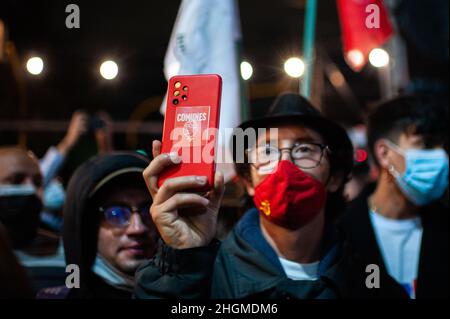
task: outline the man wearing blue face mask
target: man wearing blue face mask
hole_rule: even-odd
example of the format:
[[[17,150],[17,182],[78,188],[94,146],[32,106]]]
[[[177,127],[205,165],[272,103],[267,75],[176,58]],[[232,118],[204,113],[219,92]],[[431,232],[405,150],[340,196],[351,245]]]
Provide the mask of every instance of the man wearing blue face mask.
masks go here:
[[[368,137],[370,150],[380,171],[377,185],[364,191],[362,195],[350,204],[347,213],[341,220],[341,225],[348,238],[354,245],[355,249],[371,263],[376,264],[387,271],[409,294],[411,298],[440,298],[449,296],[449,244],[448,213],[444,203],[448,193],[449,160],[446,148],[448,144],[448,105],[424,96],[411,96],[398,98],[380,105],[369,119]]]

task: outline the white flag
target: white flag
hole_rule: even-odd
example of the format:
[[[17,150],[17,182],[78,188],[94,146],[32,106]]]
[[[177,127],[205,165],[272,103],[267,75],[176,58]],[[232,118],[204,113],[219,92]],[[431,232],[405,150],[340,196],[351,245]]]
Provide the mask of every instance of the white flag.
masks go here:
[[[223,80],[220,125],[221,134],[219,139],[218,158],[225,158],[228,164],[218,163],[218,168],[225,174],[225,181],[229,181],[235,175],[228,146],[231,135],[231,129],[240,124],[241,120],[240,74],[239,67],[238,44],[241,40],[241,31],[238,8],[236,0],[183,0],[181,4],[169,44],[165,59],[164,70],[167,80],[176,75],[209,74],[219,74]],[[162,112],[164,115],[166,102],[162,104]],[[226,150],[225,154],[221,153]]]

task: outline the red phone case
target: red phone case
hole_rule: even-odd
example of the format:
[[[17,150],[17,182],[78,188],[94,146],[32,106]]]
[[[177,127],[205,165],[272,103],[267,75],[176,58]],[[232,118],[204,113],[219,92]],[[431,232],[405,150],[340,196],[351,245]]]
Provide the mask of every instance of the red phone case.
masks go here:
[[[208,181],[205,187],[195,190],[199,192],[208,191],[214,187],[215,164],[214,160],[217,138],[216,133],[219,125],[220,105],[221,98],[222,80],[219,75],[188,75],[184,76],[175,76],[169,80],[167,96],[167,103],[162,142],[162,153],[178,152],[182,159],[182,163],[171,167],[163,171],[159,176],[158,187],[167,179],[182,176],[206,176]]]

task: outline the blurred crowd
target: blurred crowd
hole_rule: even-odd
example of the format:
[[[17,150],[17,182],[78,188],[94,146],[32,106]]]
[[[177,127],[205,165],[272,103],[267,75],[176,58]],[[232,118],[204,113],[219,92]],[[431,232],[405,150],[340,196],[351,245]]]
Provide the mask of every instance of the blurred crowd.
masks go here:
[[[0,298],[39,298],[43,299],[90,298],[304,298],[324,299],[345,298],[438,298],[449,296],[448,157],[448,102],[424,95],[401,96],[378,105],[357,135],[324,117],[308,100],[297,94],[285,93],[276,99],[267,115],[240,124],[241,128],[278,128],[278,148],[269,145],[266,136],[258,136],[256,145],[248,145],[246,163],[235,163],[236,179],[224,185],[223,176],[217,171],[215,188],[206,194],[195,193],[195,188],[205,185],[204,176],[190,176],[168,180],[158,189],[156,182],[160,172],[181,160],[174,154],[160,154],[161,143],[154,140],[151,154],[141,151],[115,151],[110,128],[112,121],[104,113],[97,122],[81,111],[74,113],[65,136],[58,145],[50,146],[43,158],[37,158],[31,150],[15,146],[0,146]],[[67,156],[90,127],[94,128],[99,153],[78,167],[65,184],[60,177],[60,170]],[[259,156],[263,153],[273,155],[274,170],[269,174]],[[223,204],[228,200],[238,203],[232,207]]]

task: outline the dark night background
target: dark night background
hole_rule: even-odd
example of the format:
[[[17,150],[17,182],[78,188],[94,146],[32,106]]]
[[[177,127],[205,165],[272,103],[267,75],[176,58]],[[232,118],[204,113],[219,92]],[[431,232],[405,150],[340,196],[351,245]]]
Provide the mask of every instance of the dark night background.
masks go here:
[[[33,77],[24,73],[27,97],[26,110],[21,112],[18,106],[19,92],[9,64],[0,64],[0,119],[45,119],[68,120],[73,111],[80,108],[92,113],[99,110],[106,110],[114,120],[127,121],[137,107],[144,102],[146,113],[141,121],[160,121],[164,120],[157,110],[167,85],[163,73],[163,60],[180,2],[179,0],[156,1],[72,1],[50,0],[44,1],[0,0],[0,18],[4,20],[9,30],[9,40],[14,42],[23,66],[29,56],[35,54],[44,57],[45,69],[41,76]],[[240,9],[243,37],[243,59],[250,61],[254,68],[254,76],[248,83],[248,90],[251,103],[250,111],[253,116],[264,112],[279,90],[297,90],[297,81],[287,78],[283,69],[284,60],[293,55],[301,55],[301,50],[305,1],[287,0],[240,0]],[[408,0],[401,13],[415,23],[403,18],[405,28],[415,37],[421,36],[414,28],[421,30],[437,30],[435,24],[440,22],[447,43],[443,45],[441,31],[435,40],[435,31],[424,33],[427,41],[436,44],[435,50],[427,53],[417,47],[413,38],[409,43],[409,54],[415,58],[410,72],[442,79],[448,82],[448,1],[427,1],[427,5],[422,8],[423,1]],[[336,63],[350,85],[357,98],[360,110],[364,112],[369,105],[381,98],[376,71],[368,66],[359,74],[354,73],[347,67],[342,56],[339,24],[335,2],[321,0],[319,4],[316,46],[317,52],[325,53]],[[327,115],[346,125],[356,124],[361,121],[361,115],[346,106],[336,93],[330,83],[325,80],[322,95],[322,108]],[[51,145],[57,142],[63,134],[45,133],[33,133],[27,140],[28,146],[40,155]],[[119,65],[119,77],[111,82],[102,80],[98,73],[99,64],[106,58],[114,59]],[[65,24],[66,14],[65,7],[71,3],[79,5],[81,12],[81,29],[66,29]],[[123,134],[116,134],[116,148],[148,147],[153,136],[139,134],[138,143],[130,146]],[[0,131],[0,145],[17,143],[17,133]],[[422,47],[431,48],[429,44],[420,41]],[[427,18],[417,14],[426,12]],[[436,18],[430,23],[430,15]]]

